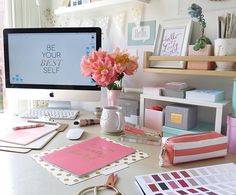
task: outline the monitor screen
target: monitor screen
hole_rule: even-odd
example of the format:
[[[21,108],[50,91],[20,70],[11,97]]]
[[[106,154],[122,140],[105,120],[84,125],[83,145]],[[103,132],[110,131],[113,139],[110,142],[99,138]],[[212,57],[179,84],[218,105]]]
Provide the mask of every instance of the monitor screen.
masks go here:
[[[4,44],[5,68],[6,88],[12,90],[16,93],[21,92],[24,88],[24,96],[28,95],[33,98],[35,93],[38,99],[73,100],[87,100],[91,99],[90,95],[94,96],[92,92],[99,91],[100,87],[95,84],[90,77],[86,77],[81,74],[80,65],[81,58],[92,50],[98,50],[101,46],[101,29],[96,27],[89,28],[38,28],[4,29]],[[82,95],[82,92],[88,94]],[[77,94],[72,95],[72,92]]]

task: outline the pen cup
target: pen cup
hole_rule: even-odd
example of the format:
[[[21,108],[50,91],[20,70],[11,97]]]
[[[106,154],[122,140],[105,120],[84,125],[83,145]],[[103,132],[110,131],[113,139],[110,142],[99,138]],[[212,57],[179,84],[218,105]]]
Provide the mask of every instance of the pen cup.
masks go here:
[[[217,39],[215,40],[214,53],[215,56],[231,56],[236,55],[236,39],[234,38],[225,38],[223,39]],[[217,61],[216,63],[217,67],[216,70],[219,71],[229,71],[234,69],[234,67],[233,67],[235,62],[225,62]]]

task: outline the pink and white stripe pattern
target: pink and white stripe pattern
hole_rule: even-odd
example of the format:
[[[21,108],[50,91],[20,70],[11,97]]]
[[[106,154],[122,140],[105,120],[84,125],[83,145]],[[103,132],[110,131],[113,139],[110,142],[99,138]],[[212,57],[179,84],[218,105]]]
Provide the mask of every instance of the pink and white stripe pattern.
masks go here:
[[[209,132],[207,133],[203,133],[179,136],[173,137],[169,139],[168,140],[166,151],[167,159],[170,163],[174,164],[193,161],[214,158],[219,157],[226,156],[227,152],[227,137],[215,132]]]

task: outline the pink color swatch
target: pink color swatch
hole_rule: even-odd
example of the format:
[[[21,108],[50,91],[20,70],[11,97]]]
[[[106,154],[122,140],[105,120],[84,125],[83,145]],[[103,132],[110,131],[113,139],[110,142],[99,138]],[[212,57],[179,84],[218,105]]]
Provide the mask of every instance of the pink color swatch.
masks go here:
[[[236,190],[236,165],[233,163],[228,163],[226,164],[222,164],[210,166],[200,167],[195,168],[191,169],[178,170],[174,171],[159,173],[151,173],[151,174],[135,176],[136,181],[138,185],[137,185],[144,194],[153,195],[186,195],[190,194],[207,195],[216,195],[235,194]]]

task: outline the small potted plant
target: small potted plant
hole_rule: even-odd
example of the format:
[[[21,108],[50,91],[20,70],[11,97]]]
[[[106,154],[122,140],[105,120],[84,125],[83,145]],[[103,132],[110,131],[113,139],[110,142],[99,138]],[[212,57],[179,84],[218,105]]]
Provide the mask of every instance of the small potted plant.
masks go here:
[[[200,31],[201,35],[200,36],[196,41],[194,45],[190,45],[189,48],[189,55],[213,55],[213,47],[209,38],[205,36],[206,21],[202,12],[202,7],[194,3],[188,8],[188,14],[199,23],[201,28]],[[204,69],[208,70],[211,69],[215,69],[215,67],[214,63],[210,62],[188,62],[188,69]]]

